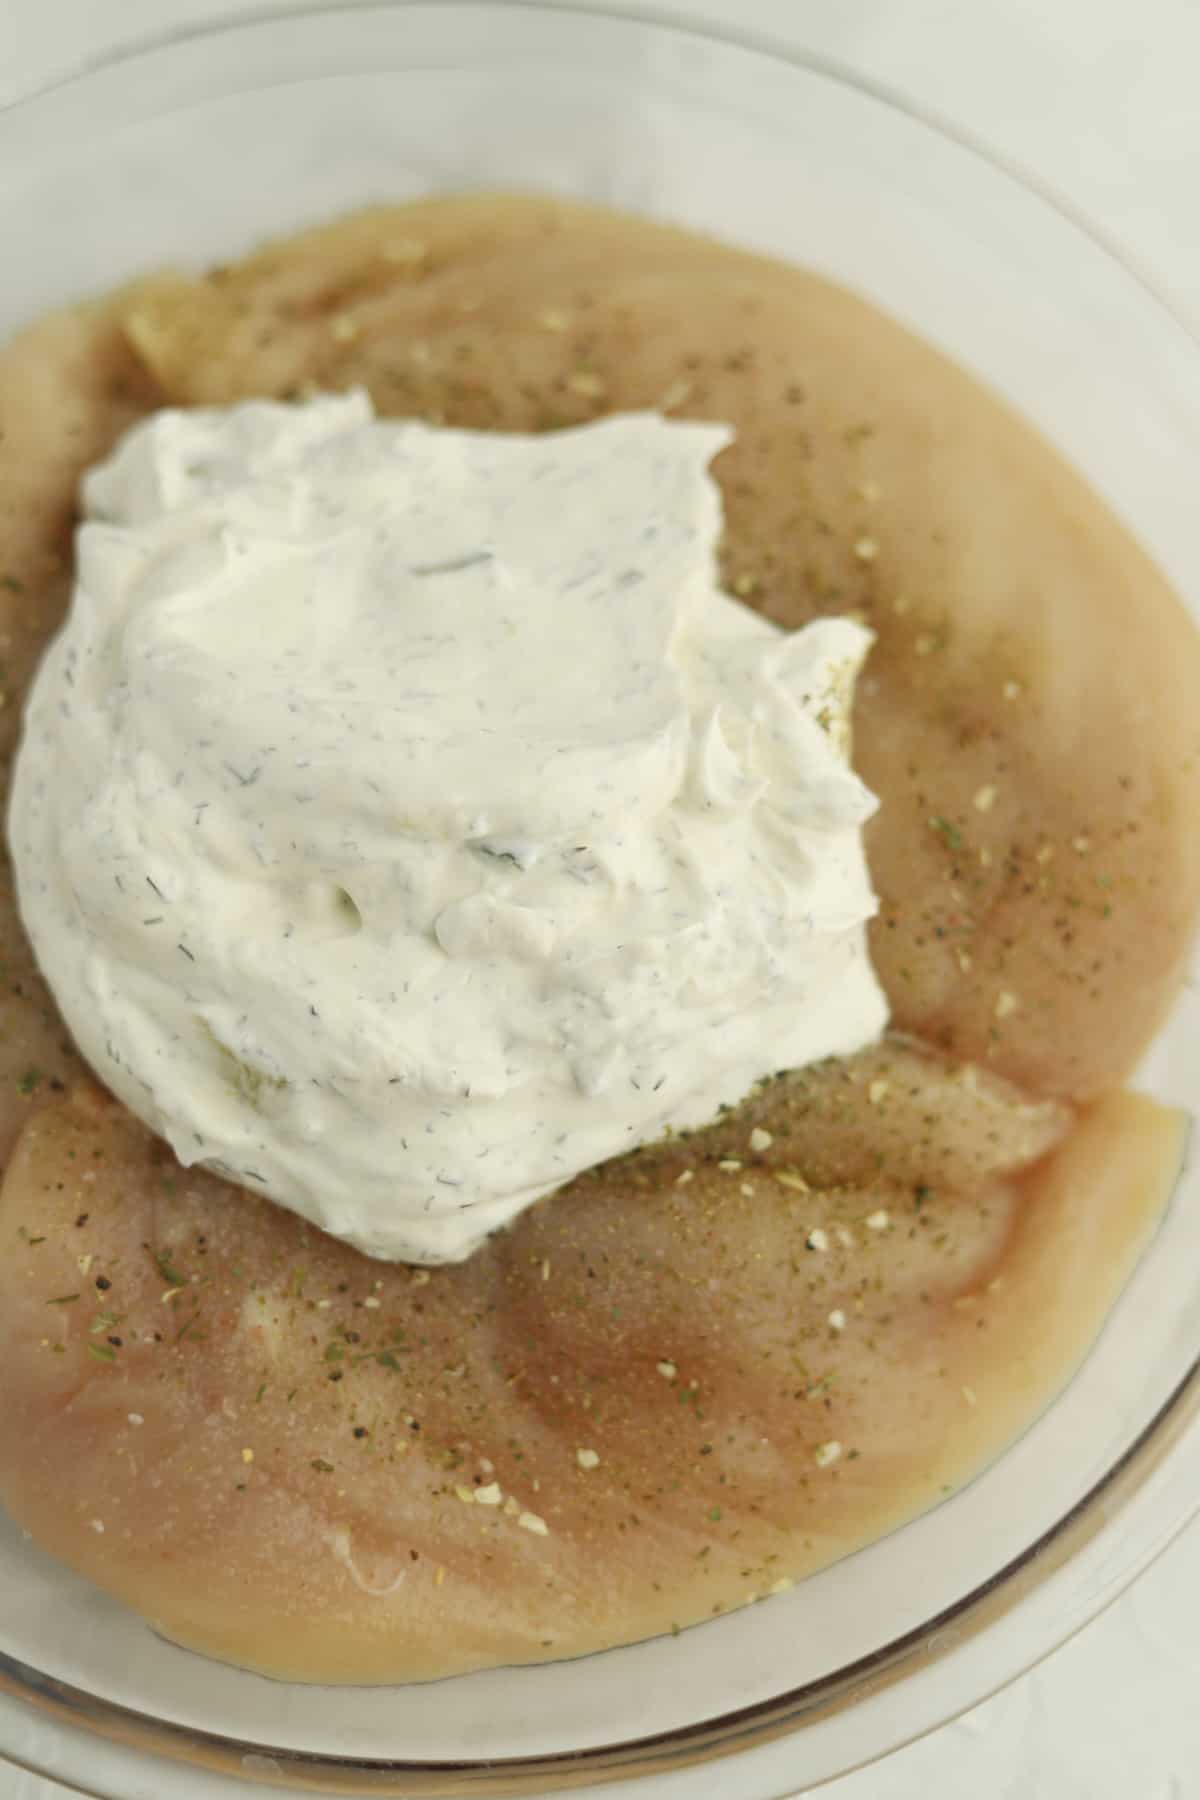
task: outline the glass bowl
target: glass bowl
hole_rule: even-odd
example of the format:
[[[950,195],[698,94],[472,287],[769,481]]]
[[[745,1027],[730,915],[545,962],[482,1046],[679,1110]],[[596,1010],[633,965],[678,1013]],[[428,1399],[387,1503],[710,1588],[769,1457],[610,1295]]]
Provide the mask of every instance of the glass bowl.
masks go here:
[[[863,291],[1001,390],[1093,481],[1195,605],[1200,589],[1193,492],[1200,459],[1200,350],[1123,263],[1050,201],[970,147],[840,73],[812,61],[677,27],[552,5],[436,3],[338,7],[199,32],[127,54],[0,114],[0,239],[6,246],[0,328],[159,264],[225,260],[262,237],[361,203],[479,185],[535,188],[614,203],[805,263]],[[1093,1353],[1056,1403],[987,1473],[920,1520],[771,1601],[669,1639],[555,1666],[499,1671],[411,1689],[320,1690],[276,1684],[185,1654],[39,1553],[0,1520],[0,1755],[110,1800],[206,1800],[268,1788],[313,1794],[417,1796],[551,1794],[601,1784],[616,1798],[721,1792],[732,1800],[775,1800],[866,1763],[970,1706],[1048,1653],[1110,1601],[1182,1527],[1200,1499],[1200,1173],[1193,1164]],[[1200,1092],[1200,996],[1191,989],[1142,1072],[1152,1093],[1185,1105]]]

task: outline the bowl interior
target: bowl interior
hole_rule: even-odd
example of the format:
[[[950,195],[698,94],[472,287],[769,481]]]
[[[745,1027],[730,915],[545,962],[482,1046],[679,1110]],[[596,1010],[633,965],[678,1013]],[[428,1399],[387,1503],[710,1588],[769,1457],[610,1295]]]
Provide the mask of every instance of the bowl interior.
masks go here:
[[[195,265],[235,255],[263,236],[367,202],[480,186],[547,189],[638,210],[805,263],[863,291],[1001,389],[1092,479],[1186,593],[1200,588],[1193,496],[1182,472],[1200,463],[1200,353],[1134,279],[1051,206],[974,154],[885,103],[817,69],[667,28],[519,5],[385,6],[247,25],[142,53],[0,117],[0,241],[20,245],[0,288],[0,331],[49,306],[167,262]],[[1147,1476],[1115,1522],[1094,1502],[1092,1548],[1047,1581],[938,1693],[926,1685],[932,1632],[967,1635],[966,1601],[1048,1537],[1128,1453],[1188,1377],[1200,1351],[1200,1183],[1194,1165],[1095,1351],[1059,1401],[998,1464],[936,1511],[786,1595],[683,1635],[571,1664],[485,1674],[417,1689],[326,1691],[276,1685],[187,1655],[34,1551],[0,1518],[0,1654],[132,1713],[272,1751],[403,1764],[379,1791],[426,1793],[412,1765],[571,1756],[703,1728],[736,1712],[810,1714],[782,1786],[816,1782],[888,1748],[1029,1665],[1100,1605],[1187,1514],[1178,1461]],[[1183,1104],[1200,1092],[1200,998],[1191,991],[1145,1067],[1145,1086]],[[913,1678],[848,1711],[821,1710],[855,1664],[903,1649]],[[745,1796],[782,1792],[765,1760]],[[545,1787],[566,1773],[562,1765],[535,1777]],[[476,1767],[468,1785],[486,1793],[488,1777]],[[271,1775],[251,1759],[246,1777]]]

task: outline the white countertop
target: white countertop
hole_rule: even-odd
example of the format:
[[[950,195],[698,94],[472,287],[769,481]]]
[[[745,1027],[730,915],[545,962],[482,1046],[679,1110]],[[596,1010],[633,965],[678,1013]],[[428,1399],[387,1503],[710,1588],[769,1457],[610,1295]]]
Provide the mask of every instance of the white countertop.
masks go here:
[[[1200,334],[1200,0],[955,0],[656,0],[653,10],[767,34],[838,58],[963,126],[1053,187],[1105,229]],[[1030,1675],[954,1724],[871,1768],[822,1789],[825,1800],[1168,1800],[1200,1800],[1200,1528],[1198,1521],[1118,1605]],[[0,0],[0,104],[107,50],[179,25],[268,8],[253,0]],[[0,1767],[0,1800],[63,1800],[65,1790]],[[697,1799],[711,1789],[711,1778],[699,1775]]]

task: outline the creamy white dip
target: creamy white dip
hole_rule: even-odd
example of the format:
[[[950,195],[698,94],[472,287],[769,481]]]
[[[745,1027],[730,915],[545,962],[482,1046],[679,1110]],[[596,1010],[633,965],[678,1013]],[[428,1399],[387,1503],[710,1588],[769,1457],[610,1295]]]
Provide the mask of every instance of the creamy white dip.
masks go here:
[[[875,909],[860,832],[876,803],[848,765],[850,699],[870,634],[836,619],[787,635],[718,589],[719,493],[706,465],[732,438],[728,429],[636,414],[529,438],[376,421],[363,394],[161,414],[135,427],[86,481],[73,605],[30,698],[9,819],[22,916],[63,1015],[98,1076],[189,1163],[209,1165],[376,1256],[431,1262],[463,1259],[494,1229],[592,1163],[712,1115],[771,1072],[863,1046],[884,1028],[886,1005],[868,959],[864,926]]]

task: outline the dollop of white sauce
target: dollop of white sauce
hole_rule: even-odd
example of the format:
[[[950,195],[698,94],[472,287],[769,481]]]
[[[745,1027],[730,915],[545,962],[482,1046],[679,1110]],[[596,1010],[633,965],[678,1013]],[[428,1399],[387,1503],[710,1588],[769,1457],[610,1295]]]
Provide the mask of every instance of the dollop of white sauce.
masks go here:
[[[365,395],[162,413],[135,427],[85,482],[73,606],[33,685],[9,825],[23,922],[77,1044],[105,1083],[189,1164],[201,1163],[284,1204],[373,1256],[429,1263],[463,1259],[494,1229],[586,1167],[676,1128],[701,1124],[767,1074],[863,1046],[883,1030],[886,1006],[867,954],[864,925],[875,909],[860,833],[876,802],[849,766],[848,709],[870,634],[838,619],[786,634],[719,590],[715,557],[722,507],[707,464],[732,438],[727,428],[632,414],[538,437],[478,433],[375,420]]]

